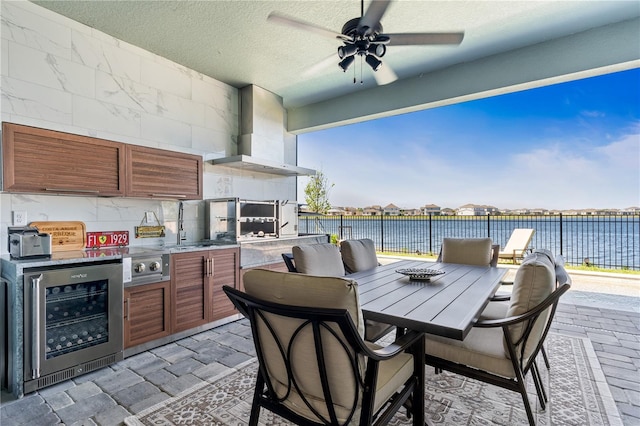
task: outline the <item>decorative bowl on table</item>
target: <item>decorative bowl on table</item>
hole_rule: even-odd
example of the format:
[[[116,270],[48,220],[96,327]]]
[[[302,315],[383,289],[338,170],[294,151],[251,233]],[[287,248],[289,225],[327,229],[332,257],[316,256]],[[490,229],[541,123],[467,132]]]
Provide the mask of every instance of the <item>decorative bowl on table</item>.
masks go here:
[[[412,280],[429,280],[433,277],[439,275],[444,274],[444,271],[434,269],[420,268],[406,268],[402,269],[397,269],[396,272],[407,276]]]

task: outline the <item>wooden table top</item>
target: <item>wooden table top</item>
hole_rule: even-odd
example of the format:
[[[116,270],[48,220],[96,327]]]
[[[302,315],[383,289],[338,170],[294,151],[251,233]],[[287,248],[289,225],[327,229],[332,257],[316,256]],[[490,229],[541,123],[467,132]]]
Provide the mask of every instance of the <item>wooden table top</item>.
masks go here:
[[[357,281],[361,306],[365,318],[415,330],[461,340],[466,336],[488,302],[489,298],[495,293],[508,269],[503,268],[429,262],[414,260],[404,260],[377,267],[377,269],[350,274],[347,278]],[[408,277],[395,271],[404,268],[424,268],[442,270],[445,274],[434,276],[428,281],[412,280]]]

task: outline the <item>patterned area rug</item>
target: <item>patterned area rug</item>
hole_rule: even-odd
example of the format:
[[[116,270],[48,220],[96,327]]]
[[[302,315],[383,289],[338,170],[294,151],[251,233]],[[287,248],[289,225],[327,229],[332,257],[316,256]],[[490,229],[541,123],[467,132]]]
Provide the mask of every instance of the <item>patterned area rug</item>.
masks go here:
[[[550,395],[546,411],[539,409],[536,393],[532,381],[528,379],[529,395],[536,417],[537,425],[622,425],[619,414],[590,341],[585,339],[550,333],[547,339],[546,347],[551,363],[550,374],[540,362],[545,387]],[[252,360],[223,375],[189,390],[176,397],[161,403],[125,420],[128,426],[190,425],[246,425],[248,421],[257,368],[256,360]],[[447,372],[436,375],[428,365],[425,391],[426,421],[433,425],[528,425],[520,395],[516,393]],[[262,409],[260,419],[260,425],[290,425],[290,423]],[[411,421],[400,412],[393,418],[392,425],[411,425]]]

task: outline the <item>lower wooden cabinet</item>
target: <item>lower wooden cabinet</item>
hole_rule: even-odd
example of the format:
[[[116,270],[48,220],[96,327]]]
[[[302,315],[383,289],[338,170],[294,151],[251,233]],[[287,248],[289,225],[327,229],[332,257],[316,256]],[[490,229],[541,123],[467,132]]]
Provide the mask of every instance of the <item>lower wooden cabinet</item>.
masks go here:
[[[199,326],[228,316],[237,312],[222,290],[222,285],[227,285],[237,288],[239,284],[238,268],[239,264],[239,248],[234,248],[203,251],[196,251],[173,254],[171,256],[171,299],[172,327],[173,332],[178,332]]]
[[[124,347],[127,348],[158,339],[183,331],[195,328],[238,313],[222,289],[223,284],[239,289],[239,248],[233,248],[177,253],[171,255],[171,280],[169,281],[124,288]]]
[[[171,334],[170,313],[170,281],[124,288],[124,349],[134,346],[167,336]]]

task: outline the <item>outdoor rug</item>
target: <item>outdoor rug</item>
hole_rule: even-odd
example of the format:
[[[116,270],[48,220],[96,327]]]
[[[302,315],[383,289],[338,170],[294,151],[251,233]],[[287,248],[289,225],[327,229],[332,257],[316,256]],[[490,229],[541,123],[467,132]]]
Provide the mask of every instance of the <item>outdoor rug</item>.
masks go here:
[[[586,339],[550,333],[545,346],[550,359],[551,369],[548,373],[543,363],[538,362],[549,397],[549,402],[545,411],[540,410],[532,379],[528,379],[529,397],[535,413],[537,425],[622,425],[619,414],[590,341]],[[244,425],[248,423],[257,366],[256,360],[252,360],[216,378],[190,389],[175,397],[147,409],[125,420],[125,424],[132,426],[147,425],[189,425],[193,426],[234,425]],[[433,368],[426,366],[425,404],[426,410],[425,417],[428,423],[434,425],[528,425],[521,397],[516,393],[447,372],[436,375]],[[290,423],[265,410],[261,410],[260,425],[290,425]],[[412,425],[401,410],[392,420],[391,425]]]

